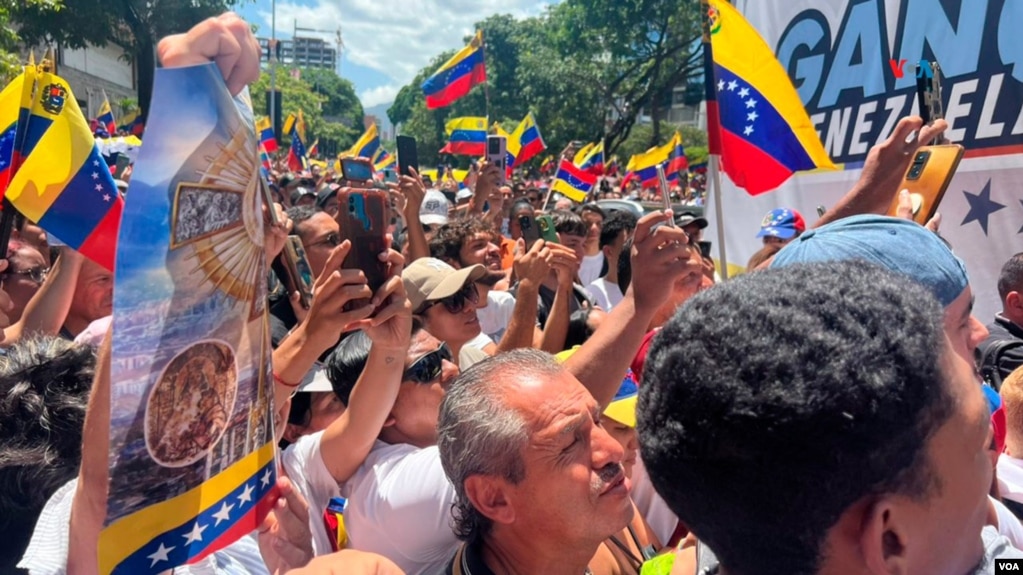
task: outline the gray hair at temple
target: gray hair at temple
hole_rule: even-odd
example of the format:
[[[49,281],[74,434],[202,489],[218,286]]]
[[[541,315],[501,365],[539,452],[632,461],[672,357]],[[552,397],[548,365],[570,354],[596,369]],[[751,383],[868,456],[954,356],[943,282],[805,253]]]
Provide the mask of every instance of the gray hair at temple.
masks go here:
[[[456,492],[456,501],[453,506],[453,528],[458,538],[471,543],[479,541],[492,528],[492,522],[473,507],[466,494],[465,482],[469,477],[479,475],[500,477],[515,485],[524,478],[525,471],[522,450],[528,441],[529,434],[523,417],[503,401],[508,382],[526,374],[546,376],[556,375],[562,371],[551,355],[532,349],[519,349],[494,356],[473,366],[459,375],[446,392],[440,411],[438,426],[438,446],[442,465]]]

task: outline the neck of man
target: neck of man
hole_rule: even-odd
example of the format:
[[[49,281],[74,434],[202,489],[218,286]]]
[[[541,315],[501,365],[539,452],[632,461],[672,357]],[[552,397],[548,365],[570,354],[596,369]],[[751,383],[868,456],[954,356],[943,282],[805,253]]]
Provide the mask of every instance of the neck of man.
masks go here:
[[[598,255],[601,251],[599,245],[599,239],[596,239],[592,241],[587,240],[584,245],[585,253],[586,256],[594,256]]]
[[[76,337],[88,327],[91,321],[79,315],[69,312],[63,325],[64,329],[73,336]]]
[[[493,530],[486,538],[482,547],[484,563],[497,575],[530,575],[540,573],[554,573],[568,575],[582,575],[586,572],[588,564],[597,550],[599,542],[588,545],[565,545],[563,541],[553,538],[539,536],[535,533],[519,533],[510,528],[503,529],[495,524]]]
[[[617,257],[611,257],[605,256],[608,268],[608,272],[603,277],[604,281],[617,285],[619,284],[618,275],[618,261]]]
[[[1006,438],[1005,447],[1005,451],[1011,458],[1023,460],[1023,438],[1019,437],[1016,433],[1008,432]]]
[[[1012,310],[1004,307],[1000,315],[1021,329],[1023,329],[1023,313],[1016,313]]]

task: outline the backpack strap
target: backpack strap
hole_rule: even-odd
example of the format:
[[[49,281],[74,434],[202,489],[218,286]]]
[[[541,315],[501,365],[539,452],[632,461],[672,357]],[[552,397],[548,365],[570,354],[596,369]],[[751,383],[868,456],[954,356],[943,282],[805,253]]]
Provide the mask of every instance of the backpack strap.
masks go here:
[[[999,391],[1002,384],[1002,379],[999,364],[1002,354],[1008,350],[1023,347],[1023,340],[1013,339],[1007,339],[995,342],[988,346],[981,354],[979,365],[981,375],[985,383],[986,383],[996,391]]]
[[[720,563],[713,551],[702,542],[697,540],[696,555],[697,564],[696,575],[717,575],[720,570]]]

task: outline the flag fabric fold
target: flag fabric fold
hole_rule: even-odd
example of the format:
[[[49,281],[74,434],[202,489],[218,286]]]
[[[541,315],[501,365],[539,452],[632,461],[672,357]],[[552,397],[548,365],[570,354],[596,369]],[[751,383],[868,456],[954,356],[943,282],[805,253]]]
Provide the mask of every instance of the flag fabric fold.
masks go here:
[[[117,130],[126,132],[130,135],[141,136],[144,130],[144,125],[140,110],[134,110],[121,117],[120,123],[117,124]]]
[[[662,146],[655,147],[641,154],[634,155],[630,160],[627,166],[627,171],[633,174],[632,179],[637,179],[643,187],[650,187],[658,184],[657,166],[662,166],[666,168],[670,157],[675,148],[674,137],[673,140]]]
[[[665,170],[666,175],[669,180],[675,180],[688,171],[688,162],[682,142],[680,133],[676,131],[670,143],[672,147]]]
[[[604,168],[604,145],[602,140],[594,146],[591,147],[577,165],[582,170],[599,175],[603,174]]]
[[[101,105],[97,116],[97,120],[104,128],[111,137],[116,135],[116,122],[108,99],[104,90],[103,95],[103,101]]]
[[[460,155],[481,156],[486,155],[486,145],[488,121],[486,117],[459,117],[448,121],[445,126],[449,141],[439,152],[443,153]]]
[[[396,158],[382,147],[377,150],[371,160],[374,166],[374,171],[381,172],[394,166],[396,162]]]
[[[516,140],[518,148],[516,153],[515,164],[521,165],[540,154],[547,149],[541,133],[532,112],[529,112],[519,124],[511,136]]]
[[[596,175],[584,171],[567,160],[562,160],[552,186],[553,190],[561,193],[573,201],[579,203],[584,202],[596,183],[597,179]]]
[[[786,72],[762,38],[734,7],[721,0],[710,0],[708,14],[713,66],[713,88],[717,102],[722,168],[737,186],[754,195],[775,189],[797,171],[835,167],[828,156],[802,103]]]
[[[380,147],[380,142],[376,123],[370,125],[355,143],[344,155],[372,159]]]
[[[256,131],[264,150],[268,153],[272,154],[278,150],[278,145],[273,132],[273,127],[269,118],[262,118],[256,122]]]
[[[30,103],[30,107],[19,110],[19,116],[25,120],[19,123],[12,158],[21,158],[20,166],[15,164],[6,197],[19,212],[54,236],[107,269],[113,269],[117,235],[123,204],[108,167],[68,84],[63,78],[46,71],[37,71],[33,82],[25,77],[22,93],[30,92],[30,100],[22,99],[22,105]]]
[[[427,109],[435,109],[447,106],[465,95],[475,86],[486,81],[486,74],[482,31],[478,30],[471,42],[446,62],[431,76],[425,80],[421,87],[425,95]]]

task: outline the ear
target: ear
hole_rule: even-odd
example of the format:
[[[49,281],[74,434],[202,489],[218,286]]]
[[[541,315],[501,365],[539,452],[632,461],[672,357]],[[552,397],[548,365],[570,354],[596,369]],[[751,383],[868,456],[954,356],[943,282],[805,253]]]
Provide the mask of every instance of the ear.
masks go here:
[[[467,478],[464,485],[467,497],[472,505],[484,516],[496,523],[503,524],[512,524],[515,519],[515,512],[509,497],[507,482],[491,476],[474,475]]]
[[[1006,308],[1014,308],[1018,310],[1023,311],[1023,297],[1021,297],[1021,293],[1017,291],[1012,291],[1007,294],[1005,302]]]
[[[394,417],[393,413],[389,413],[382,426],[382,428],[386,428],[394,426],[396,422],[396,418]]]
[[[285,425],[284,438],[290,443],[294,443],[298,441],[298,439],[304,435],[304,427],[302,427],[289,423]]]
[[[904,502],[891,497],[882,497],[866,505],[862,515],[860,534],[860,548],[863,555],[862,559],[870,573],[883,574],[900,574],[909,573],[908,542],[910,516]]]
[[[460,262],[458,260],[447,257],[442,258],[442,262],[443,261],[451,266],[456,269],[460,269],[462,267]]]

